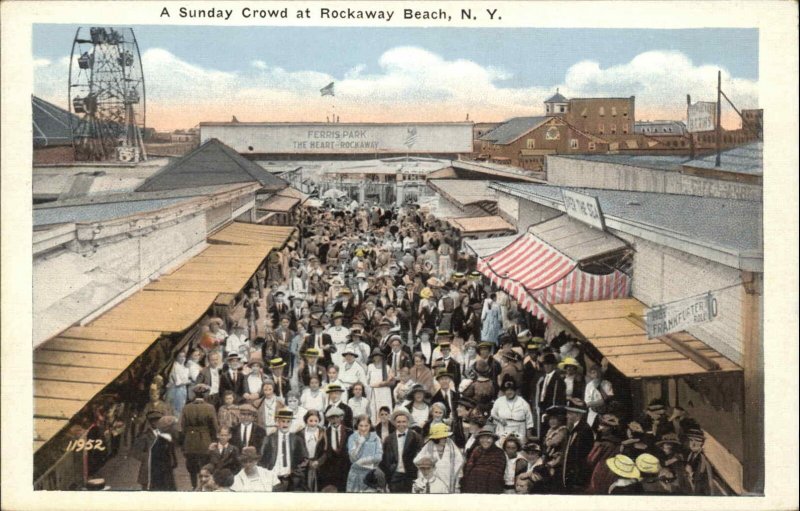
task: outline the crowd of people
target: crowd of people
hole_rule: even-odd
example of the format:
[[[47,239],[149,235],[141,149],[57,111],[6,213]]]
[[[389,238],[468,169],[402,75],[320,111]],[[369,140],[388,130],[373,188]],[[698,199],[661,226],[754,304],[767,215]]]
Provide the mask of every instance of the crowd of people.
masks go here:
[[[366,207],[353,210],[304,211],[298,223],[298,233],[282,252],[272,252],[243,300],[240,315],[209,320],[206,334],[186,352],[180,353],[162,387],[154,385],[143,415],[148,423],[132,448],[141,463],[139,482],[147,490],[175,490],[176,446],[181,448],[194,490],[418,493],[713,494],[713,471],[703,451],[705,435],[698,422],[656,398],[643,410],[632,410],[625,393],[607,378],[605,360],[594,360],[578,341],[562,336],[546,342],[541,325],[505,294],[491,289],[460,249],[458,236],[436,219],[414,207],[387,210]]]

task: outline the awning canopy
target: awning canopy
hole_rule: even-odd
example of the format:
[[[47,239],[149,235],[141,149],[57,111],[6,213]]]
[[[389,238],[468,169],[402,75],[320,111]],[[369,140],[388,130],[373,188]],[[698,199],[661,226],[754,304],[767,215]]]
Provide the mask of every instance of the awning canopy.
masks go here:
[[[300,203],[300,199],[295,197],[291,197],[279,195],[273,195],[265,201],[257,205],[258,209],[273,212],[280,212],[282,213],[290,211]]]
[[[528,232],[549,244],[574,261],[581,262],[625,250],[629,247],[626,242],[611,234],[591,227],[582,222],[573,219],[566,215],[560,216],[530,227]]]
[[[522,307],[549,324],[551,320],[546,308],[547,304],[580,302],[627,297],[630,291],[630,277],[619,270],[603,275],[591,274],[580,269],[577,262],[536,236],[526,233],[496,253],[481,257],[476,268],[498,286],[506,291],[519,302]]]
[[[203,316],[221,293],[240,293],[271,249],[281,247],[294,230],[288,227],[233,223],[209,238],[212,244],[172,273],[152,283],[106,312],[86,326],[73,327],[44,343],[33,352],[35,451],[68,425],[71,418],[108,385],[115,380],[164,333],[170,334],[186,331]]]
[[[637,299],[627,298],[583,303],[557,304],[552,307],[574,330],[588,341],[626,377],[637,378],[671,377],[725,371],[742,371],[741,367],[690,334],[683,332],[648,340],[643,320],[647,307]]]
[[[505,236],[468,240],[464,242],[465,246],[476,256],[480,258],[488,256],[501,250],[519,238],[522,234],[517,234],[510,236]]]
[[[515,227],[500,216],[495,215],[493,216],[465,217],[457,218],[447,218],[448,222],[463,235],[477,234],[491,232],[515,232]]]

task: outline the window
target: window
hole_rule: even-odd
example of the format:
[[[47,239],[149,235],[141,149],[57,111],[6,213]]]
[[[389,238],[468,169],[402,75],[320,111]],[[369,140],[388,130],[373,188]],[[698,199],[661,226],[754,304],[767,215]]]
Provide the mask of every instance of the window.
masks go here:
[[[552,105],[548,104],[546,106],[546,111],[547,113],[551,113],[551,106]]]
[[[536,139],[530,138],[526,140],[526,148],[529,149],[535,149],[535,140]]]
[[[624,111],[622,115],[624,116],[622,117],[626,117],[628,116],[628,112],[626,111]]]
[[[622,126],[622,130],[624,134],[627,134],[629,131],[628,124],[623,124]]]
[[[615,117],[617,116],[617,111],[616,107],[612,106],[611,109],[611,115]]]
[[[612,134],[616,134],[616,126],[615,124],[611,124],[610,127],[610,133]]]
[[[589,142],[588,145],[588,149],[591,151],[595,151],[596,149],[596,143],[594,142]]]
[[[600,116],[604,116],[605,115],[605,111],[604,106],[601,106],[599,109],[599,114]]]
[[[587,117],[587,108],[584,108],[581,113],[581,116],[585,118]]]
[[[598,126],[598,133],[602,135],[603,133],[604,135],[604,127],[603,123],[600,123]]]
[[[578,149],[579,147],[578,140],[573,138],[574,139],[570,139],[570,148],[573,149]]]
[[[559,108],[559,112],[564,113],[565,111],[565,106],[561,105]]]

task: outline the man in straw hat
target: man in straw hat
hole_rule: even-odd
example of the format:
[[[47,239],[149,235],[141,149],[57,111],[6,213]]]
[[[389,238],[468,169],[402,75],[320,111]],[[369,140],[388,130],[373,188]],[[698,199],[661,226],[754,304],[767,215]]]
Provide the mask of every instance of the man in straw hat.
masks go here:
[[[523,384],[520,389],[520,393],[528,402],[535,403],[536,395],[536,386],[540,378],[543,374],[539,361],[540,349],[545,343],[544,339],[540,337],[531,337],[526,343],[522,345],[526,350],[525,354],[523,358],[522,367]]]
[[[276,419],[277,431],[267,436],[262,448],[259,465],[273,471],[281,482],[280,491],[303,491],[303,472],[308,456],[306,452],[305,442],[297,435],[289,431],[294,417],[293,411],[287,408],[276,411]]]
[[[496,444],[498,437],[490,426],[485,426],[476,435],[478,445],[472,451],[464,467],[462,486],[462,493],[503,493],[505,488],[504,477],[506,466],[506,456],[503,450]]]
[[[255,447],[260,449],[267,435],[265,429],[255,423],[257,415],[257,410],[252,404],[246,403],[239,406],[239,411],[240,423],[232,431],[230,443],[242,452],[245,447]]]
[[[562,467],[562,485],[564,490],[570,493],[583,493],[589,481],[591,474],[587,458],[593,446],[594,435],[590,427],[586,424],[585,419],[588,410],[584,402],[579,399],[573,399],[565,405],[567,424],[567,438],[564,448],[564,453]]]
[[[349,454],[347,448],[347,441],[353,431],[346,424],[352,424],[352,418],[346,423],[345,413],[341,408],[334,406],[326,410],[325,417],[328,425],[325,432],[326,442],[325,462],[321,465],[319,473],[319,483],[320,487],[333,486],[340,492],[344,492],[346,488],[346,482],[350,466]]]
[[[635,463],[640,472],[642,478],[641,481],[643,492],[649,494],[665,494],[664,488],[661,483],[659,476],[662,468],[658,459],[652,453],[643,453],[636,458]]]
[[[412,484],[417,475],[417,469],[413,461],[415,457],[422,447],[423,443],[422,437],[416,432],[408,428],[412,419],[408,411],[402,407],[398,407],[392,414],[390,419],[396,430],[389,434],[383,443],[383,456],[380,466],[387,478],[389,487],[391,493],[409,493],[412,489]]]
[[[642,487],[639,481],[641,475],[633,459],[621,454],[615,456],[606,460],[606,464],[612,473],[619,478],[609,487],[609,494],[620,494],[637,495],[643,493]]]
[[[324,331],[322,323],[317,319],[312,319],[310,323],[312,332],[307,334],[301,346],[301,351],[306,351],[310,348],[314,348],[320,351],[322,365],[327,367],[331,362],[331,354],[336,351],[331,336]]]
[[[182,448],[193,489],[197,487],[197,475],[203,465],[208,463],[209,455],[208,448],[216,436],[219,429],[216,412],[213,406],[204,400],[210,389],[208,385],[199,383],[192,388],[196,399],[184,407],[181,417],[181,429],[184,435]]]
[[[448,485],[442,480],[438,476],[435,471],[436,463],[431,456],[426,455],[415,460],[415,464],[419,474],[413,483],[411,492],[415,494],[443,494],[450,493]]]
[[[291,386],[289,378],[284,373],[287,363],[282,357],[277,357],[269,360],[269,366],[271,374],[271,379],[274,383],[274,389],[275,395],[285,403],[286,397],[291,390]]]

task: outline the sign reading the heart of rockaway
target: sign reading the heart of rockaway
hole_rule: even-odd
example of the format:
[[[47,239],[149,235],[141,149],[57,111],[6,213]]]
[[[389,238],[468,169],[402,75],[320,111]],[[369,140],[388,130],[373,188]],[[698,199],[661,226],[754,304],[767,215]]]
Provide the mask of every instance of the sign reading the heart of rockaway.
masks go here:
[[[646,311],[646,324],[648,338],[654,338],[683,330],[696,324],[712,321],[718,314],[717,298],[712,292],[669,303],[655,306]]]

